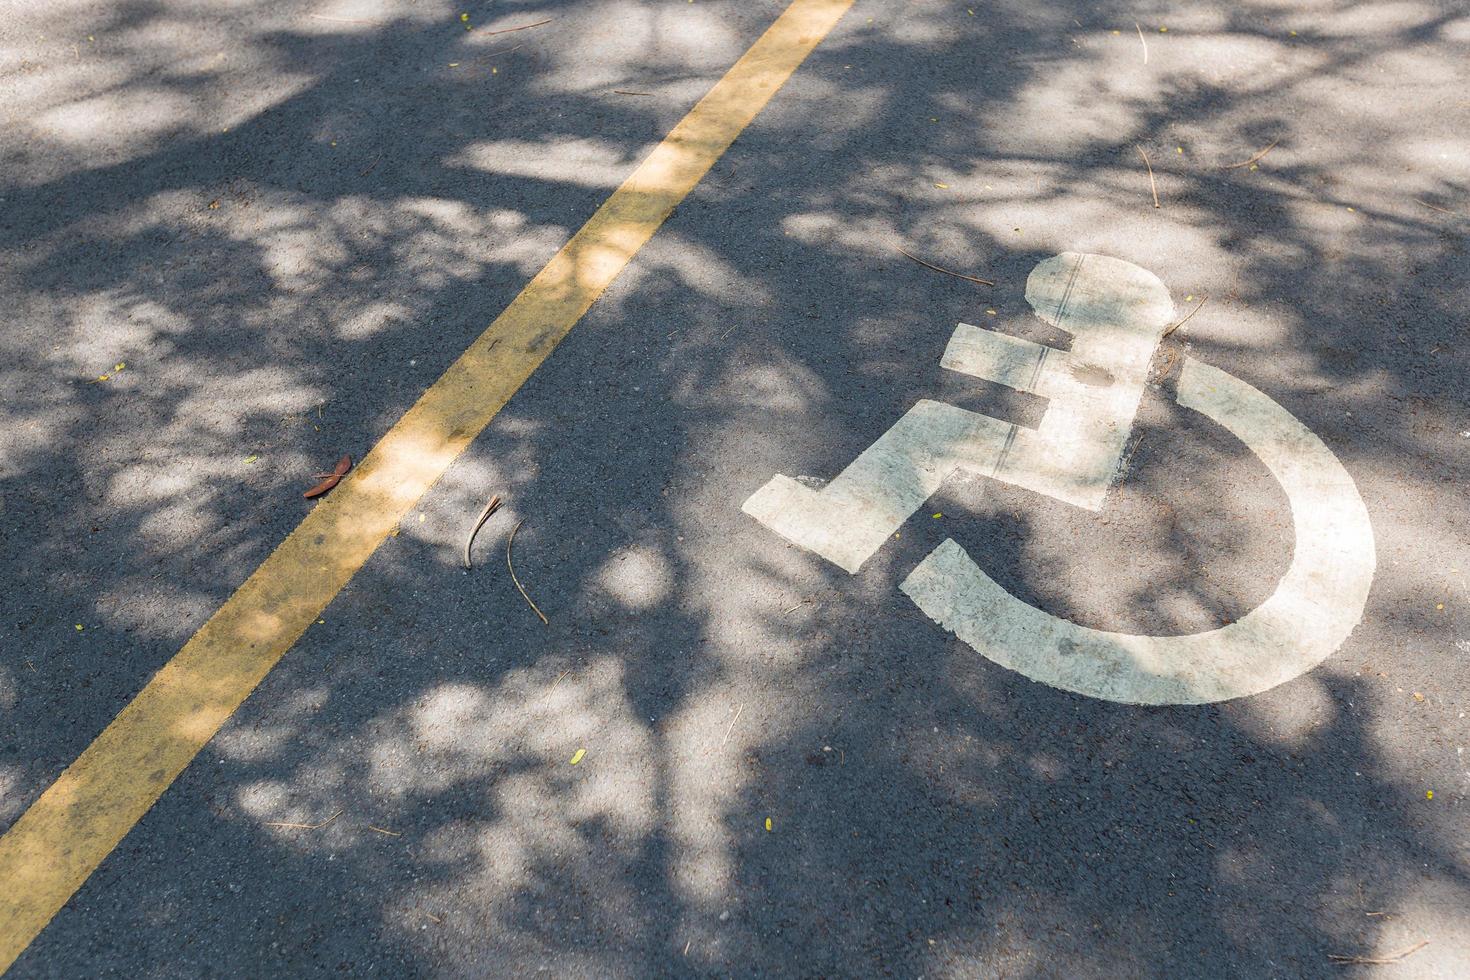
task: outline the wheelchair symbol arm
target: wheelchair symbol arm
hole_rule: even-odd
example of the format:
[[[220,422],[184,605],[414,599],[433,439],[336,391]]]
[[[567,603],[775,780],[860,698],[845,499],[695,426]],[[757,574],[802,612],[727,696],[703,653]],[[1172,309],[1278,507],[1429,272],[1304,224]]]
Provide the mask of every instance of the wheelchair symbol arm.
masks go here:
[[[1315,667],[1345,640],[1362,617],[1376,564],[1374,540],[1367,510],[1350,476],[1322,441],[1271,398],[1234,376],[1190,359],[1185,362],[1178,389],[1179,402],[1228,429],[1261,459],[1286,493],[1297,540],[1291,564],[1272,595],[1242,619],[1213,631],[1183,636],[1132,635],[1088,629],[1039,610],[1007,593],[977,566],[957,543],[946,540],[899,585],[926,614],[992,661],[1049,685],[1105,700],[1139,704],[1198,704],[1237,698],[1270,689]]]
[[[1149,359],[1174,310],[1167,288],[1148,270],[1111,257],[1068,252],[1040,262],[1027,279],[1026,298],[1038,317],[1072,334],[1071,350],[1062,350],[960,323],[940,362],[947,369],[1043,396],[1048,406],[1038,428],[1030,429],[934,401],[921,401],[827,485],[818,491],[779,474],[745,501],[741,509],[782,536],[853,573],[935,492],[949,474],[960,468],[1035,491],[1087,509],[1100,510],[1116,473],[1146,382]]]

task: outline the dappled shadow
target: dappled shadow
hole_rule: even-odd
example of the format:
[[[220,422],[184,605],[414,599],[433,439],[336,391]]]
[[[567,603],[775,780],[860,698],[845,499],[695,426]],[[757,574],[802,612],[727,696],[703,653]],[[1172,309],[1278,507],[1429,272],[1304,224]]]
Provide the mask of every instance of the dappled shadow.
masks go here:
[[[18,963],[17,975],[87,975],[113,955],[134,975],[355,973],[483,975],[1337,975],[1328,955],[1433,944],[1403,966],[1451,976],[1470,938],[1462,756],[1464,574],[1466,210],[1464,103],[1406,127],[1421,98],[1451,99],[1470,21],[1431,4],[1179,6],[1141,23],[1124,7],[859,3],[544,365]],[[13,821],[301,518],[311,474],[344,451],[360,456],[467,345],[779,11],[779,3],[524,3],[460,10],[439,4],[219,9],[130,0],[78,26],[41,12],[0,70],[18,140],[0,150],[0,281],[10,305],[2,359],[0,817]],[[995,667],[924,619],[896,585],[942,539],[953,536],[1003,586],[1033,604],[1095,628],[1182,634],[1237,619],[1267,596],[1292,555],[1290,510],[1247,449],[1175,404],[1168,381],[1149,389],[1123,483],[1096,516],[991,481],[954,479],[855,577],[785,544],[738,509],[773,472],[832,477],[921,397],[1033,421],[1041,405],[938,369],[957,320],[1033,333],[1023,282],[1037,260],[1063,249],[1107,252],[1152,269],[1197,316],[1164,344],[1252,382],[1314,428],[1358,481],[1378,534],[1379,574],[1362,627],[1326,665],[1276,690],[1227,705],[1145,710],[1070,696]],[[481,535],[474,571],[458,567],[463,531],[491,491],[509,503]],[[503,574],[507,534],[520,519],[516,568],[552,622],[543,628]],[[999,283],[989,291],[908,262],[895,246]],[[1155,209],[1138,147],[1148,151],[1162,207]]]

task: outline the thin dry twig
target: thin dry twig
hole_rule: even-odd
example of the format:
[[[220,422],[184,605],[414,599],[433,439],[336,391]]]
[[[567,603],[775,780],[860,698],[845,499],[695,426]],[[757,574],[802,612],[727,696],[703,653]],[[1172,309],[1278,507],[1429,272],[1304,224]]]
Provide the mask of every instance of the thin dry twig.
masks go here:
[[[1248,166],[1255,163],[1261,159],[1275,147],[1280,141],[1278,138],[1248,159],[1235,163],[1222,166],[1221,169],[1234,169]]]
[[[895,246],[899,252],[921,265],[935,271],[986,286],[994,286],[995,282],[954,272],[934,265],[919,258],[900,247]]]
[[[309,18],[336,23],[363,24],[376,24],[381,22],[377,20],[367,19],[343,18],[317,14],[309,14]]]
[[[1147,45],[1140,25],[1135,21],[1135,27],[1143,49],[1143,64],[1147,65],[1149,58]]]
[[[1429,944],[1429,940],[1424,940],[1414,945],[1384,957],[1369,957],[1329,954],[1328,959],[1333,962],[1344,965],[1388,965],[1399,961],[1411,955]]]
[[[721,749],[727,743],[735,726],[743,712],[743,703],[737,707],[735,715],[730,724],[720,745]]]
[[[1159,383],[1169,376],[1179,356],[1178,348],[1171,345],[1165,350],[1165,354],[1152,377],[1154,383]]]
[[[367,829],[386,836],[399,837],[403,835],[400,833],[389,830],[372,825],[368,825]]]
[[[656,93],[627,90],[613,90],[615,94],[634,96],[646,96],[650,97],[655,95]]]
[[[466,570],[472,568],[471,555],[471,549],[475,536],[486,521],[500,507],[501,499],[498,495],[493,495],[478,517],[465,541],[463,559]]]
[[[1182,319],[1165,330],[1161,336],[1161,339],[1166,338],[1181,327],[1200,310],[1209,297],[1207,295],[1202,297],[1194,309]]]
[[[1131,460],[1143,441],[1144,436],[1141,433],[1134,441],[1132,446],[1124,458],[1120,467],[1117,472],[1126,474]]]
[[[1154,205],[1156,209],[1161,207],[1153,171],[1148,157],[1145,150],[1139,145],[1137,148],[1145,163],[1147,168]]]
[[[521,520],[513,529],[507,543],[507,564],[511,577],[519,592],[544,624],[549,626],[549,621],[545,615],[533,601],[519,581],[515,573],[512,562],[512,548],[515,535],[525,520]]]
[[[319,830],[334,822],[344,811],[339,809],[323,821],[313,824],[307,824],[292,822],[267,822],[266,826],[288,829]]]
[[[547,18],[545,20],[521,26],[493,31],[482,32],[483,36],[490,36],[519,31],[541,26],[554,20],[556,18]]]
[[[1438,212],[1455,216],[1462,216],[1457,212],[1437,206],[1422,199],[1415,198],[1416,202],[1430,209]]]

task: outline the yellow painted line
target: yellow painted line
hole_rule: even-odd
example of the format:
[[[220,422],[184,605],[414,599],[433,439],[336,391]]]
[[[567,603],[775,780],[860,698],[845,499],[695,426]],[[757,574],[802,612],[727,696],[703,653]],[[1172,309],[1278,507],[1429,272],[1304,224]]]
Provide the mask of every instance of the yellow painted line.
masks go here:
[[[508,401],[842,16],[853,0],[795,0],[479,337],[384,436],[353,473],[323,500],[0,839],[0,971],[8,968],[360,568],[392,529]]]

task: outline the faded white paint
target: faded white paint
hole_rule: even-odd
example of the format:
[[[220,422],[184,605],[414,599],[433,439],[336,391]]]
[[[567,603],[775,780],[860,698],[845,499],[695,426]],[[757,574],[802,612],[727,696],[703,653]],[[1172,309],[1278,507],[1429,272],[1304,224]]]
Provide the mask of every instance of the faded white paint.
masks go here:
[[[1100,510],[1115,477],[1147,380],[1149,362],[1163,332],[1175,316],[1168,289],[1152,273],[1125,261],[1101,255],[1066,253],[1040,262],[1027,279],[1026,298],[1038,317],[1074,335],[1069,352],[1045,350],[1032,384],[1025,389],[1049,399],[1045,414],[1037,429],[1013,427],[1013,438],[994,474],[996,478],[1090,510]]]
[[[1113,480],[1145,385],[1149,359],[1174,310],[1168,291],[1154,275],[1132,264],[1105,256],[1065,253],[1039,263],[1028,278],[1026,297],[1038,316],[1074,335],[1071,350],[1063,351],[960,323],[940,361],[944,368],[1047,397],[1049,406],[1038,429],[1029,429],[934,401],[921,401],[827,486],[817,491],[779,474],[750,497],[741,509],[781,535],[853,573],[931,496],[954,470],[963,468],[1094,510],[1100,509]]]
[[[1113,481],[1146,383],[1149,360],[1175,310],[1166,287],[1147,270],[1106,256],[1065,253],[1039,263],[1028,279],[1026,295],[1037,316],[1072,333],[1072,347],[1064,351],[960,323],[943,356],[942,367],[1046,397],[1048,406],[1039,427],[1029,429],[940,403],[922,400],[827,486],[817,491],[779,474],[747,500],[742,509],[782,535],[853,573],[959,468],[976,472],[1089,509],[1099,510]],[[988,659],[1052,686],[1112,701],[1155,704],[1213,702],[1264,691],[1312,669],[1346,639],[1361,617],[1375,568],[1374,541],[1366,510],[1350,477],[1321,440],[1267,396],[1222,371],[1186,359],[1178,389],[1179,402],[1224,426],[1252,450],[1280,482],[1291,506],[1297,538],[1293,563],[1269,599],[1243,619],[1211,632],[1173,637],[1112,633],[1081,627],[1023,603],[1004,591],[951,539],[940,545],[900,585],[922,610]]]
[[[1258,456],[1283,487],[1293,515],[1297,542],[1292,563],[1270,598],[1242,619],[1213,631],[1185,636],[1146,636],[1091,630],[1034,608],[1005,592],[951,539],[938,546],[899,586],[925,613],[993,662],[1055,687],[1111,701],[1146,704],[1188,704],[1220,701],[1266,691],[1315,667],[1346,639],[1361,618],[1377,561],[1369,516],[1353,482],[1331,451],[1298,420],[1262,392],[1220,370],[1187,359],[1179,384],[1179,402],[1227,428]]]
[[[917,404],[820,492],[779,474],[746,501],[743,510],[779,534],[853,573],[935,492],[947,476],[960,466],[980,469],[992,476],[1012,426],[999,420],[927,399]]]

